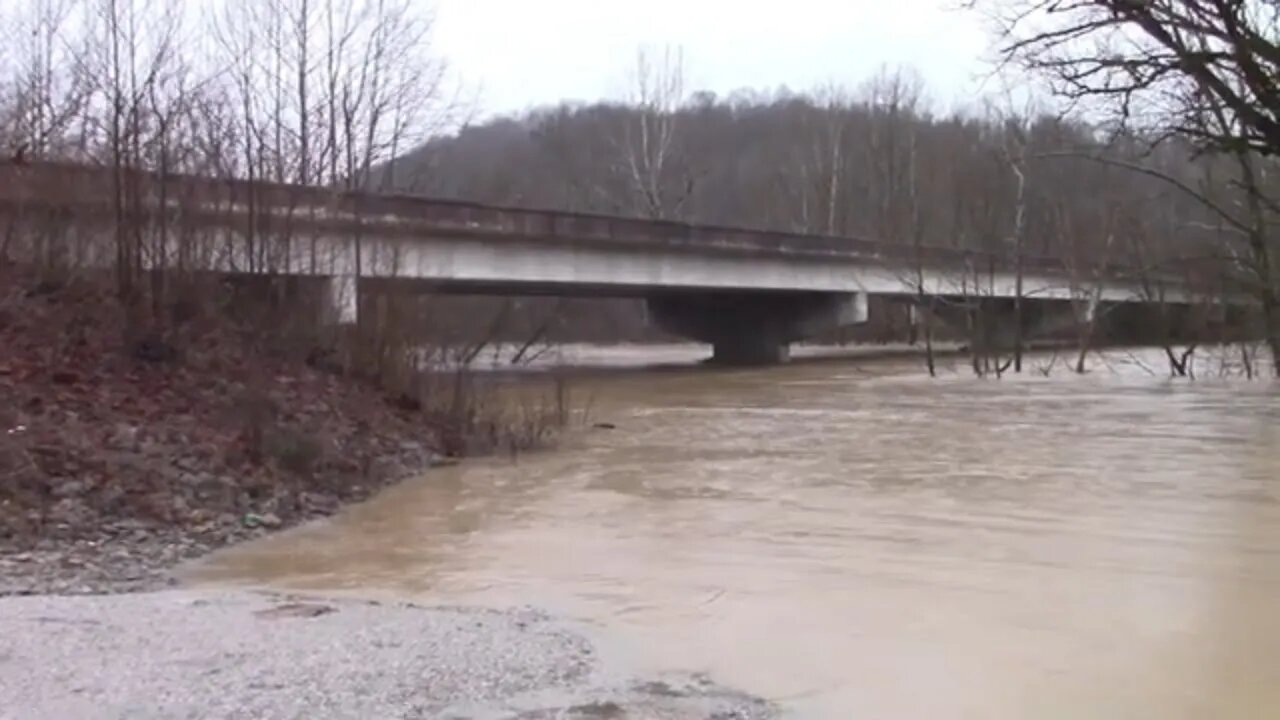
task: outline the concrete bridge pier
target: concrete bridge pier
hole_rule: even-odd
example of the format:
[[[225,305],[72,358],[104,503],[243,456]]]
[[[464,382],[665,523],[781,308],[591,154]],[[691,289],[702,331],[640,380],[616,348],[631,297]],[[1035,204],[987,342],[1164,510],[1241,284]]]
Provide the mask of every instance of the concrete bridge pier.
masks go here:
[[[759,334],[725,335],[712,341],[713,353],[710,362],[717,365],[732,366],[757,366],[781,364],[790,361],[790,342]]]
[[[844,293],[707,291],[654,294],[647,299],[650,315],[657,325],[672,333],[713,345],[712,363],[728,365],[766,365],[786,362],[790,355],[790,344],[825,331],[867,321],[867,295],[859,293]]]

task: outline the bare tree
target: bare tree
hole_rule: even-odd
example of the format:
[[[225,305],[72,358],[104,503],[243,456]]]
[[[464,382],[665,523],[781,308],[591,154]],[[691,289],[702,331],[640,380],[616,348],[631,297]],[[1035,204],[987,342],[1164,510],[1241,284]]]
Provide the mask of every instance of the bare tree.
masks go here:
[[[667,47],[657,53],[643,48],[637,51],[629,100],[634,112],[628,114],[615,142],[638,211],[647,217],[655,219],[672,219],[680,217],[693,191],[694,178],[677,155],[681,150],[678,146],[681,124],[681,107],[685,99],[685,74],[683,49]]]
[[[1158,138],[1173,136],[1186,138],[1208,153],[1237,158],[1238,172],[1228,185],[1237,191],[1234,203],[1207,205],[1247,241],[1247,285],[1262,307],[1267,341],[1275,358],[1280,358],[1280,270],[1274,227],[1280,201],[1271,182],[1262,182],[1255,169],[1280,155],[1280,83],[1280,6],[1273,2],[1224,2],[1217,0],[1025,0],[1010,2],[975,0],[969,5],[986,7],[1001,25],[1004,57],[1048,78],[1054,92],[1086,111],[1107,118],[1115,128]],[[1240,238],[1225,234],[1220,243],[1231,246]]]
[[[803,114],[806,126],[803,131],[809,143],[808,152],[800,167],[803,181],[802,209],[803,227],[805,231],[835,236],[846,233],[844,221],[848,211],[846,174],[851,162],[848,151],[852,138],[851,102],[845,88],[830,82],[816,91],[813,96],[814,109]]]
[[[170,127],[158,127],[155,116],[157,88],[179,69],[178,49],[181,29],[178,3],[160,0],[94,0],[90,29],[92,50],[83,71],[92,73],[95,94],[92,103],[106,111],[93,130],[103,146],[101,156],[112,171],[112,200],[116,253],[117,290],[126,307],[134,307],[139,296],[137,283],[145,267],[144,185],[141,171],[148,166],[147,151],[156,132],[170,132]]]
[[[874,215],[876,220],[875,237],[891,242],[902,243],[908,240],[910,219],[908,182],[910,149],[914,139],[910,136],[919,120],[923,97],[923,79],[914,69],[884,67],[861,87],[860,93],[870,115],[870,121],[867,126],[866,141],[869,175],[876,179],[870,189],[875,206]]]
[[[78,71],[87,48],[83,34],[77,35],[72,28],[86,21],[83,5],[77,0],[32,0],[24,7],[16,6],[0,11],[0,60],[7,68],[8,76],[0,76],[0,143],[14,159],[21,161],[41,160],[53,155],[70,155],[76,146],[75,127],[89,98],[88,75]]]
[[[993,118],[992,124],[1001,127],[1000,157],[1013,178],[1013,195],[1010,201],[1012,218],[1008,239],[1003,249],[1012,257],[1015,283],[1013,302],[1013,368],[1016,373],[1022,372],[1025,339],[1024,287],[1029,193],[1028,182],[1028,148],[1034,113],[1030,110],[1019,112],[1013,108],[1014,102],[1012,92],[1005,92],[1005,109],[988,108]]]

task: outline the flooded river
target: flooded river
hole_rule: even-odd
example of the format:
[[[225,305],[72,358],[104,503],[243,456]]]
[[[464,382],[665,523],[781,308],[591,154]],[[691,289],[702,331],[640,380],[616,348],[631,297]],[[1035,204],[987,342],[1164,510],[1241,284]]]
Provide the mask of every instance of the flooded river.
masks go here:
[[[433,602],[537,606],[587,622],[643,668],[704,671],[720,682],[769,698],[796,718],[1049,719],[1280,718],[1280,406],[1274,385],[1236,381],[1175,382],[1120,361],[1082,377],[1061,372],[985,382],[957,372],[930,381],[914,361],[848,362],[824,360],[753,371],[680,370],[613,372],[583,381],[595,419],[617,427],[583,432],[554,453],[470,463],[400,485],[331,521],[223,552],[195,571],[196,583],[238,583],[313,590],[411,594]]]

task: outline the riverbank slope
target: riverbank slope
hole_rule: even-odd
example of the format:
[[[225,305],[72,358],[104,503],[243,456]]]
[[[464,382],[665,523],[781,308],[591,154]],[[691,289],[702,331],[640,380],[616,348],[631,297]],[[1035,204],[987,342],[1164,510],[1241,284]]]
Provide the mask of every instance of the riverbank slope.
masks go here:
[[[305,347],[284,345],[279,324],[268,314],[244,311],[231,296],[213,297],[199,308],[174,303],[166,312],[183,314],[161,336],[127,339],[125,313],[107,283],[87,276],[54,282],[12,267],[0,270],[0,595],[48,592],[69,593],[152,589],[166,584],[170,565],[223,545],[334,512],[343,504],[363,499],[381,487],[439,462],[444,454],[440,420],[364,380],[334,370]]]

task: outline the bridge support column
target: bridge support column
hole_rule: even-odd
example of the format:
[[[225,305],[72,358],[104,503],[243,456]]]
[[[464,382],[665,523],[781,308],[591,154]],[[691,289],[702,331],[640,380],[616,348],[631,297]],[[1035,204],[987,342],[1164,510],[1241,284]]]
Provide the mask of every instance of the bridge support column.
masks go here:
[[[755,335],[718,338],[713,343],[713,354],[711,362],[718,365],[737,366],[768,365],[786,363],[790,358],[790,344]]]

